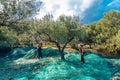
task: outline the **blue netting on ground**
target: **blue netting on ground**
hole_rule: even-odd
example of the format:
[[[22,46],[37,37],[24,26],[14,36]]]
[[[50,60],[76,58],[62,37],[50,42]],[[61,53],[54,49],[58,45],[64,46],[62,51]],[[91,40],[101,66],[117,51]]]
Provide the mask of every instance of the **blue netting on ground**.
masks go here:
[[[56,49],[55,49],[48,47],[49,48],[42,49],[42,53],[43,57],[56,57],[60,56],[60,54],[58,50]],[[37,49],[35,48],[34,49],[30,49],[26,52],[28,53],[22,58],[29,59],[37,58]],[[66,51],[63,53],[66,54],[70,52]]]
[[[36,49],[32,49],[26,52],[28,53],[22,58],[27,59],[33,59],[37,58],[37,50]]]
[[[11,51],[7,56],[7,58],[14,59],[22,58],[29,59],[33,59],[37,58],[37,54],[38,56],[37,52],[37,48],[35,47],[26,47],[24,48],[16,48]],[[55,49],[48,47],[49,48],[42,49],[42,53],[43,57],[58,57],[60,54],[58,50],[56,49]],[[67,54],[68,52],[69,51],[65,51],[64,54]]]
[[[57,50],[59,49],[54,49],[50,47],[47,48],[42,50],[43,56],[48,57],[56,57],[60,55],[59,51]],[[67,54],[68,52],[69,51],[65,51],[64,54]]]
[[[81,61],[80,63],[80,57],[79,55],[71,54],[73,55],[69,55],[67,58],[67,61],[59,61],[53,62],[42,70],[40,73],[35,76],[34,80],[38,80],[42,79],[47,80],[53,80],[51,79],[56,80],[56,79],[61,80],[70,80],[68,79],[73,80],[110,80],[112,75],[112,73],[109,68],[108,66],[108,62],[107,59],[105,59],[99,56],[94,54],[90,54],[85,56],[85,61],[84,65]]]
[[[8,53],[8,56],[7,54],[6,58],[13,59],[17,59],[22,57],[26,54],[28,53],[26,52],[25,52],[23,48],[16,48],[14,49]]]
[[[47,49],[43,49],[43,56],[44,54],[45,58],[41,59],[36,63],[33,63],[37,65],[36,66],[31,65],[34,67],[28,66],[31,67],[33,69],[36,67],[41,66],[40,69],[32,70],[34,71],[32,72],[28,69],[29,71],[26,73],[31,73],[27,75],[29,75],[29,77],[25,75],[22,75],[24,77],[15,78],[15,80],[119,80],[120,78],[120,59],[108,58],[104,58],[96,54],[92,54],[91,52],[86,52],[86,55],[84,56],[85,60],[85,63],[83,63],[79,60],[81,60],[80,54],[77,53],[79,52],[67,52],[66,50],[65,56],[66,60],[64,61],[59,60],[59,57],[52,57],[51,59],[51,56],[58,56],[59,54],[58,50],[50,48],[45,48]],[[35,58],[37,54],[36,49],[37,48],[32,49],[32,48],[25,51],[26,50],[22,49],[19,48],[14,50],[13,51],[11,54],[16,54],[20,53],[25,55],[22,57],[20,58],[31,59]],[[24,65],[23,64],[21,68],[23,68]],[[20,74],[16,74],[19,76],[21,76]],[[26,70],[22,69],[25,71],[28,71]],[[35,71],[37,71],[38,72],[33,72]],[[26,64],[25,66],[27,66]],[[36,74],[33,74],[34,73]]]
[[[47,48],[42,50],[43,56],[47,57],[50,56],[58,56],[59,55],[59,51],[56,49],[54,49],[50,47]]]

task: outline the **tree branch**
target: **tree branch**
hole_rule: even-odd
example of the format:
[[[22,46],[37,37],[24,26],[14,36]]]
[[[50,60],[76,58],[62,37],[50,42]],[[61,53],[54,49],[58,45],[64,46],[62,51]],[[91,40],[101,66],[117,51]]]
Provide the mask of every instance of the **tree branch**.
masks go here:
[[[48,39],[50,42],[55,43],[59,50],[60,52],[61,50],[60,46],[58,42],[54,40],[52,40],[49,34],[45,32],[43,32],[46,36],[47,34]]]
[[[69,39],[68,40],[64,45],[62,49],[63,50],[64,50],[68,43],[72,41],[74,38],[75,37],[72,37]]]

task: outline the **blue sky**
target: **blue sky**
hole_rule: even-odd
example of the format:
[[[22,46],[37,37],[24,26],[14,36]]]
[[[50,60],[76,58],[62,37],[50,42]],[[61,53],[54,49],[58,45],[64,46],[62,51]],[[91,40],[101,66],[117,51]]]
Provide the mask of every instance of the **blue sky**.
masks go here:
[[[80,20],[84,23],[89,23],[97,21],[101,19],[105,13],[111,10],[119,10],[120,12],[120,0],[42,0],[43,4],[42,4],[40,12],[39,11],[36,17],[38,18],[42,18],[45,15],[49,13],[49,14],[53,14],[54,18],[55,19],[56,19],[61,15],[71,16],[75,15],[80,17]]]

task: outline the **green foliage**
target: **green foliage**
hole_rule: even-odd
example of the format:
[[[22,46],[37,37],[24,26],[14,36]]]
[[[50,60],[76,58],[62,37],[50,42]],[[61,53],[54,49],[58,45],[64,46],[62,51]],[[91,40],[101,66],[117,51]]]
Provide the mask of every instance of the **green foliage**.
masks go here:
[[[69,40],[70,38],[75,36],[76,34],[76,28],[80,26],[77,25],[79,25],[79,21],[78,17],[74,17],[60,16],[59,19],[55,20],[57,21],[52,20],[52,18],[53,20],[52,15],[46,15],[42,20],[34,22],[35,21],[31,22],[31,26],[34,26],[34,29],[30,32],[34,33],[32,34],[37,37],[38,36],[39,36],[39,40],[41,39],[45,40],[43,39],[47,40],[46,39],[48,40],[49,38],[50,37],[51,39],[60,43],[61,44],[63,44]],[[43,34],[45,33],[49,34],[49,37],[45,37],[47,36],[45,35],[47,34]]]
[[[16,19],[20,19],[18,20],[28,18],[32,16],[34,12],[35,15],[37,10],[38,11],[40,7],[38,6],[40,6],[42,2],[38,0],[37,1],[35,0],[30,0],[26,1],[20,0],[4,0],[0,1],[0,2],[3,6],[3,13],[5,13],[9,15],[11,19],[15,20]],[[36,7],[37,6],[39,7]]]
[[[96,37],[99,41],[97,42],[101,43],[105,43],[107,39],[108,39],[115,35],[120,28],[120,18],[119,20],[120,16],[120,12],[116,11],[111,11],[107,13],[102,20],[100,20],[97,24],[98,29],[99,33]]]
[[[0,32],[1,33],[0,36],[1,40],[0,38],[0,42],[3,46],[3,44],[9,45],[13,45],[17,46],[21,44],[23,45],[27,45],[31,43],[32,42],[32,38],[30,33],[30,29],[29,20],[34,13],[34,16],[39,9],[40,9],[41,1],[37,0],[38,1],[31,0],[27,1],[19,0],[21,1],[15,0],[1,0],[0,3],[1,7],[2,5],[2,10],[0,12],[0,27],[2,32]],[[36,7],[37,6],[39,7]]]
[[[98,22],[86,25],[80,30],[83,31],[78,34],[80,35],[81,33],[81,36],[79,36],[79,40],[82,42],[86,43],[87,44],[95,43],[106,46],[102,48],[106,49],[106,51],[110,52],[114,52],[118,49],[120,48],[119,45],[120,47],[119,43],[120,44],[119,36],[120,24],[120,12],[116,11],[111,11],[107,13],[106,13],[102,19]],[[116,43],[117,47],[112,46],[115,45]]]
[[[9,30],[8,27],[4,26],[1,26],[0,29],[0,44],[3,45],[9,45],[9,46],[13,45],[17,43],[17,36],[14,32],[13,30]]]
[[[90,44],[97,42],[95,40],[97,34],[96,29],[96,23],[92,23],[92,24],[85,26],[86,27],[85,30],[85,37],[83,42]]]
[[[105,43],[106,47],[106,50],[109,52],[115,53],[116,49],[119,48],[120,48],[119,45],[120,47],[119,42],[120,44],[119,40],[119,36],[120,24],[120,12],[116,11],[111,11],[107,13],[102,20],[99,21],[97,25],[98,25],[98,26],[101,31],[97,36],[98,37],[96,37],[98,42],[101,43]],[[114,47],[114,45],[117,45],[117,47]]]
[[[120,29],[116,35],[111,37],[111,38],[107,40],[107,45],[106,43],[107,49],[109,52],[113,52],[117,50],[118,49],[120,49]],[[114,46],[115,45],[117,46]]]

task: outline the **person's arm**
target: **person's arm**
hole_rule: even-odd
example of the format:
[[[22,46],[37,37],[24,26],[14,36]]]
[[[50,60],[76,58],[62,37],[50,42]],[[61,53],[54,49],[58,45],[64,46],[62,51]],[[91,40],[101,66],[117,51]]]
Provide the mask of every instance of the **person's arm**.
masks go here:
[[[38,46],[36,50],[39,51],[39,47]]]
[[[83,46],[82,48],[82,54],[84,51]]]
[[[80,47],[79,49],[79,53],[81,53]]]

